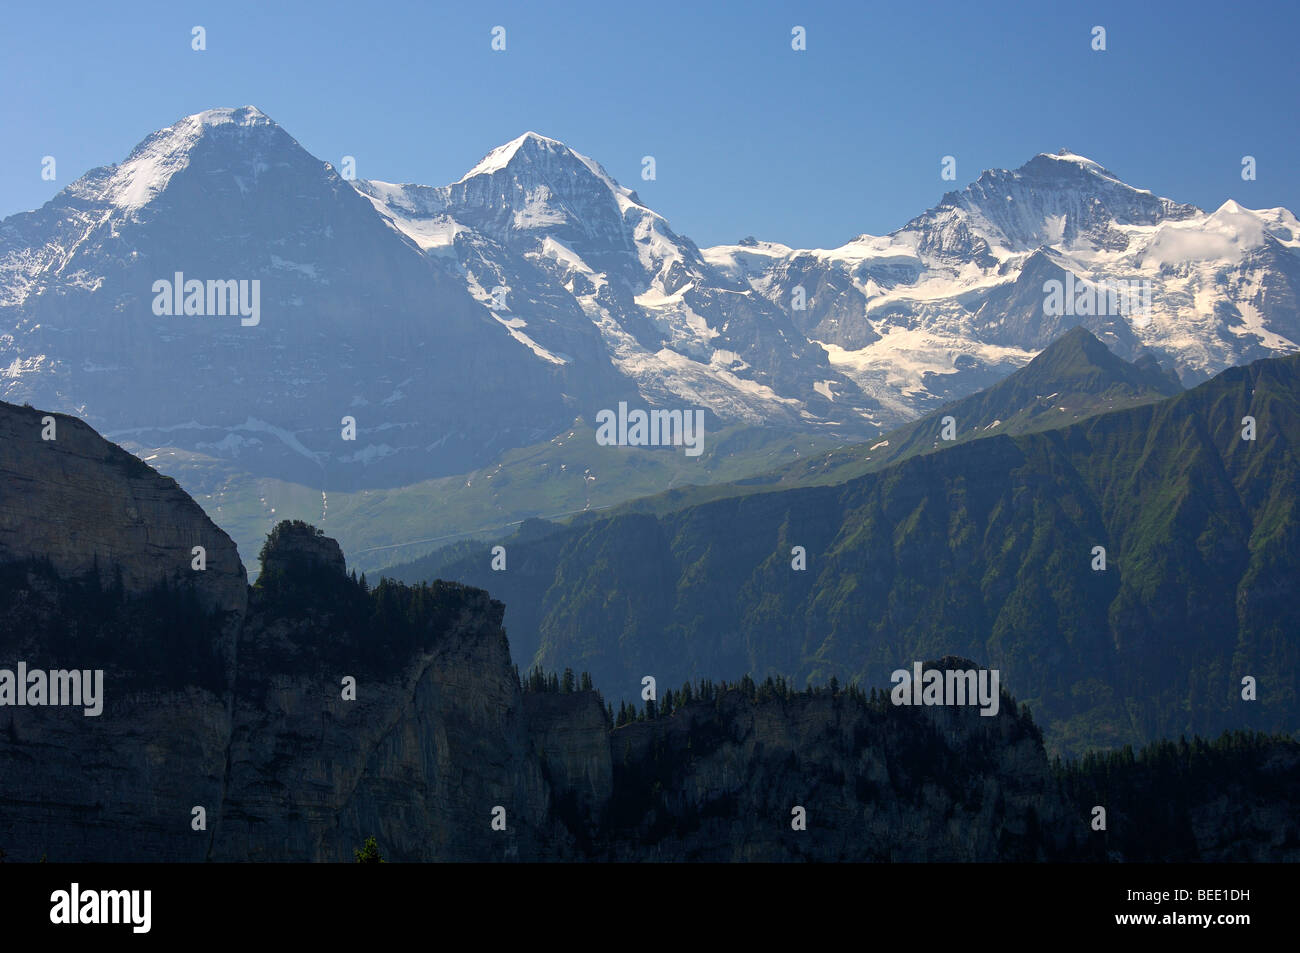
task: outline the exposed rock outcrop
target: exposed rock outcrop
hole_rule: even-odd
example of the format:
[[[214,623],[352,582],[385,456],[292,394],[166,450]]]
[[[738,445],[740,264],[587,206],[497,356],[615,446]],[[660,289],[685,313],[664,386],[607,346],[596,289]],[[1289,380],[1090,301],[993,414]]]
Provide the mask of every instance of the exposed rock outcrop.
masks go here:
[[[480,590],[445,581],[413,588],[384,582],[373,590],[343,574],[335,545],[310,528],[280,524],[266,549],[272,568],[238,598],[217,575],[196,586],[155,587],[150,577],[211,524],[182,492],[71,421],[59,417],[60,450],[22,443],[38,413],[3,407],[4,546],[0,553],[0,846],[18,861],[229,860],[345,861],[371,835],[389,860],[986,860],[1149,859],[1152,850],[1176,851],[1181,859],[1300,860],[1300,830],[1291,806],[1300,796],[1300,746],[1287,740],[1165,750],[1152,759],[1063,774],[1050,768],[1037,727],[1007,694],[992,718],[971,707],[902,707],[854,691],[791,692],[782,685],[704,687],[663,715],[613,727],[596,691],[524,691],[510,660],[501,604]],[[75,706],[15,705],[10,667],[104,669],[103,712],[92,716]],[[1086,807],[1105,802],[1118,822],[1110,839],[1092,837]],[[123,588],[89,586],[83,577],[97,562],[100,575],[123,578]],[[80,528],[74,546],[41,520]],[[1180,801],[1170,812],[1158,794],[1176,783]],[[212,535],[222,565],[235,557]],[[36,500],[24,514],[16,487]],[[791,824],[801,808],[807,829]]]
[[[103,438],[78,418],[0,402],[0,563],[36,558],[46,559],[62,577],[78,577],[98,570],[105,583],[117,572],[128,595],[144,593],[161,583],[192,588],[206,607],[241,614],[246,604],[247,577],[234,543],[174,481]],[[206,570],[192,569],[196,545],[205,549]]]
[[[299,521],[284,521],[275,527],[262,551],[262,572],[320,572],[340,576],[346,574],[346,565],[343,553],[337,541],[324,535],[322,531]]]

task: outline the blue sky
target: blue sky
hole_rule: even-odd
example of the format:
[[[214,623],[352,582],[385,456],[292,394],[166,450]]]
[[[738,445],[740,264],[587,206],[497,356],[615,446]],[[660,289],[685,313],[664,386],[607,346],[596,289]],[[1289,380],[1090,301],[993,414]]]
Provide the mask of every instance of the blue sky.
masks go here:
[[[1065,147],[1095,159],[1137,187],[1213,209],[1230,197],[1250,207],[1300,207],[1299,5],[1293,2],[867,3],[531,2],[512,3],[257,3],[11,4],[0,37],[0,216],[39,206],[90,168],[122,160],[140,139],[182,116],[215,106],[258,105],[321,160],[355,155],[359,177],[438,184],[456,180],[488,150],[532,128],[591,156],[701,246],[756,236],[800,246],[835,246],[862,232],[887,232],[936,202],[953,184],[939,179],[941,156],[956,156],[958,187],[990,167],[1017,167],[1036,153]],[[641,156],[656,156],[657,180],[641,181]],[[1256,156],[1258,180],[1241,180],[1242,155]],[[490,30],[506,26],[506,52],[492,52]],[[57,182],[41,180],[44,155],[57,158]],[[791,50],[791,28],[806,27],[807,51]],[[1106,27],[1107,51],[1090,49],[1093,26]],[[207,30],[207,51],[191,50],[192,26]]]

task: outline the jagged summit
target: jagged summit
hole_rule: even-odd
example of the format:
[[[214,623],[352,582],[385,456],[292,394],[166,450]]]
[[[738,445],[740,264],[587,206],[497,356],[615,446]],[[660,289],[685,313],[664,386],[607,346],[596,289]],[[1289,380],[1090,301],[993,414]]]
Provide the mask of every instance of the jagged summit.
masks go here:
[[[533,193],[522,198],[534,201],[538,187],[545,187],[550,194],[584,200],[594,194],[610,193],[620,213],[626,206],[642,204],[634,192],[619,185],[609,173],[595,160],[578,152],[559,140],[529,131],[491,151],[456,182],[445,188],[450,201],[455,202],[475,188],[474,183],[485,178],[495,181],[503,177],[509,182],[509,189]],[[499,192],[500,186],[493,185],[494,192]]]
[[[237,125],[276,125],[268,115],[256,106],[250,104],[237,107],[221,107],[209,109],[187,116],[184,121],[193,121],[212,126],[230,123]]]
[[[1118,179],[1115,175],[1096,161],[1065,148],[1061,148],[1054,154],[1040,153],[1035,159],[1045,158],[1051,160],[1075,165],[1105,176]]]
[[[995,386],[990,393],[1004,387],[1010,395],[1017,387],[1025,393],[1046,394],[1048,388],[1073,394],[1100,393],[1114,387],[1123,387],[1133,394],[1171,396],[1181,391],[1178,381],[1161,368],[1157,359],[1152,354],[1143,354],[1141,365],[1121,359],[1084,326],[1080,325],[1069,330],[1046,348],[1026,366]]]
[[[1129,226],[1150,227],[1190,219],[1205,214],[1196,206],[1179,203],[1130,186],[1095,160],[1066,151],[1055,154],[1040,153],[1014,170],[987,169],[964,189],[946,193],[939,203],[887,237],[906,241],[932,260],[949,267],[972,261],[984,269],[997,268],[1009,258],[1047,246],[1084,247],[1097,251],[1123,251],[1132,239],[1123,229]]]
[[[246,135],[253,130],[276,132],[288,139],[288,134],[264,112],[252,105],[214,108],[188,115],[144,138],[133,150],[127,161],[143,152],[186,151],[206,136]]]
[[[104,201],[122,212],[134,212],[149,204],[163,192],[176,174],[190,166],[197,153],[211,151],[229,153],[229,166],[246,169],[254,175],[267,164],[266,155],[283,149],[306,155],[296,141],[268,116],[254,105],[237,107],[215,108],[188,115],[143,139],[121,164],[93,170],[68,188],[79,198]]]
[[[515,157],[522,152],[524,157],[536,157],[543,153],[557,153],[577,156],[563,142],[528,130],[522,135],[492,150],[460,179],[457,184],[477,175],[492,174],[508,167]]]
[[[91,171],[39,209],[0,222],[0,397],[78,411],[149,449],[176,448],[239,461],[240,470],[303,483],[399,485],[480,467],[506,448],[522,447],[634,394],[651,405],[704,407],[721,420],[872,438],[1005,378],[1075,324],[1083,324],[1125,360],[1150,350],[1187,385],[1232,364],[1295,350],[1300,339],[1300,225],[1286,209],[1251,211],[1232,203],[1208,214],[1125,184],[1097,160],[1071,150],[1035,155],[1017,169],[988,170],[901,229],[827,249],[796,249],[758,236],[703,251],[596,163],[558,139],[530,129],[489,151],[455,184],[399,185],[343,177],[307,151],[258,107],[249,105],[198,111],[151,135],[120,164]],[[258,325],[215,312],[156,314],[156,282],[259,282]],[[1070,288],[1137,286],[1144,314],[1098,314]],[[369,421],[357,446],[340,447],[322,409],[338,400]],[[1048,283],[1059,283],[1069,308],[1048,314]]]

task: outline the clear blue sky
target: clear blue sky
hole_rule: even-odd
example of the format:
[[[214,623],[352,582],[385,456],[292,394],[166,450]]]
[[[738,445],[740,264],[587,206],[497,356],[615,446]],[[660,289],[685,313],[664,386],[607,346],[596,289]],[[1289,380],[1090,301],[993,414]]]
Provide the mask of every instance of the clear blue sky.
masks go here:
[[[951,185],[938,177],[941,156],[956,156],[958,187],[989,167],[1017,167],[1034,154],[1064,147],[1096,159],[1136,186],[1212,209],[1231,197],[1250,207],[1300,207],[1300,3],[1287,2],[1123,2],[757,3],[664,2],[308,3],[290,2],[7,4],[0,34],[0,216],[38,206],[90,168],[122,160],[140,139],[184,115],[217,106],[258,105],[315,155],[330,162],[354,154],[360,177],[437,184],[454,181],[491,148],[531,128],[589,154],[701,246],[753,235],[800,246],[835,246],[864,231],[882,234],[934,204]],[[42,181],[39,163],[45,154],[57,157],[58,181]],[[1257,158],[1258,181],[1241,181],[1241,156]],[[641,181],[641,156],[656,156],[658,180]],[[207,51],[191,51],[191,26],[207,28]],[[807,27],[807,51],[791,51],[791,27]],[[507,51],[490,50],[490,29],[506,26]],[[1107,28],[1107,51],[1090,50],[1092,26]]]

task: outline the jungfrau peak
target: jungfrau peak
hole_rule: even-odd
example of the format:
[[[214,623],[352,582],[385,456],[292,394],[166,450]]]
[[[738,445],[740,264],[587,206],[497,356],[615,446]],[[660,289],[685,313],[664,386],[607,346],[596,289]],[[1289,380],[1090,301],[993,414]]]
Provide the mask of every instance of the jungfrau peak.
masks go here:
[[[709,430],[733,421],[864,439],[1003,378],[1072,326],[1084,325],[1126,360],[1149,354],[1189,383],[1257,357],[1294,351],[1300,338],[1300,225],[1287,209],[1250,210],[1231,200],[1211,214],[1130,186],[1101,163],[1069,151],[1035,156],[1018,169],[988,171],[888,235],[861,235],[834,249],[798,249],[759,239],[701,250],[593,160],[555,139],[530,131],[489,152],[454,184],[433,186],[344,179],[252,106],[199,112],[147,137],[121,165],[92,170],[40,209],[0,221],[1,396],[82,414],[115,439],[197,455],[188,485],[197,492],[222,483],[212,459],[258,474],[329,488],[399,485],[481,466],[505,450],[542,441],[620,401],[709,412]],[[220,313],[154,314],[155,283],[258,281],[261,319],[251,327]],[[1140,315],[1099,311],[1115,283],[1141,289],[1150,308]],[[1052,283],[1078,293],[1050,313]],[[356,441],[339,439],[343,416],[357,420]]]

